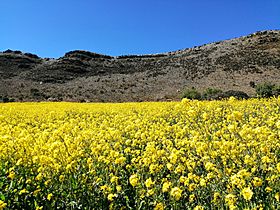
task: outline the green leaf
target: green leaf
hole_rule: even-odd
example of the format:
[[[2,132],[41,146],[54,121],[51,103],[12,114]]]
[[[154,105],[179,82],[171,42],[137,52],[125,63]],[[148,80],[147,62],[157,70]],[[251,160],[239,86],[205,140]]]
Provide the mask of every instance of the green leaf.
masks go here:
[[[0,200],[4,201],[5,200],[5,196],[2,194],[0,194]]]
[[[39,207],[38,203],[37,203],[35,199],[34,202],[35,208]]]

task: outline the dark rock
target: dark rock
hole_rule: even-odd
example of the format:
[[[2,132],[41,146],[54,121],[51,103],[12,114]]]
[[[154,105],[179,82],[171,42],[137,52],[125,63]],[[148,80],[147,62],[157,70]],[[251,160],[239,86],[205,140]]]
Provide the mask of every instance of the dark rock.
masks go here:
[[[2,52],[5,53],[13,53],[13,51],[9,49],[5,51]]]
[[[73,58],[77,58],[83,60],[89,60],[97,58],[104,58],[109,59],[113,58],[113,57],[106,55],[99,54],[87,51],[79,50],[74,50],[76,51],[72,51],[65,53],[64,57]]]
[[[24,53],[25,56],[36,59],[39,59],[39,56],[36,55],[31,53]]]

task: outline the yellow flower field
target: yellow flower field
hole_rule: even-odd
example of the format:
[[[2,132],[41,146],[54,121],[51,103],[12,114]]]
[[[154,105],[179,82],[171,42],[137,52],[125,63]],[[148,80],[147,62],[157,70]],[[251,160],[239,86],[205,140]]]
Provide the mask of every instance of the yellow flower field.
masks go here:
[[[197,209],[280,209],[280,98],[268,99],[255,99],[239,101],[232,98],[226,101],[191,101],[184,99],[180,102],[104,104],[57,103],[20,103],[0,104],[0,210],[7,209]]]

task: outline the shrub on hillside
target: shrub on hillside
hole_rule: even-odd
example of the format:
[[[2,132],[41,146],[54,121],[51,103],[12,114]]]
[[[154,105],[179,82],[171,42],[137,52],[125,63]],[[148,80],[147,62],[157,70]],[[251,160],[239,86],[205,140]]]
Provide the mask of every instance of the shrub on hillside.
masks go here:
[[[193,88],[185,90],[182,95],[182,98],[194,99],[201,100],[220,100],[229,98],[232,96],[238,99],[248,99],[249,97],[246,93],[241,91],[231,90],[223,92],[222,90],[214,88],[207,88],[202,94],[199,92],[193,87]]]
[[[201,100],[200,99],[202,98],[201,93],[197,91],[193,86],[192,88],[184,90],[183,95],[182,93],[182,98],[193,99]]]
[[[222,93],[222,90],[215,88],[207,88],[202,95],[202,99],[208,100],[212,100],[212,99],[216,98],[217,95]]]
[[[271,97],[276,96],[276,97],[280,95],[280,86],[270,83],[266,82],[264,83],[263,83],[256,85],[255,89],[256,91],[256,93],[258,97],[267,98]]]
[[[230,97],[234,97],[238,99],[249,99],[249,98],[248,94],[242,91],[230,90],[217,94],[215,99],[217,100],[230,98]]]
[[[5,103],[11,102],[15,102],[15,99],[14,98],[10,98],[6,96],[0,96],[0,102]]]
[[[273,89],[273,95],[277,97],[280,96],[280,85],[275,85]]]

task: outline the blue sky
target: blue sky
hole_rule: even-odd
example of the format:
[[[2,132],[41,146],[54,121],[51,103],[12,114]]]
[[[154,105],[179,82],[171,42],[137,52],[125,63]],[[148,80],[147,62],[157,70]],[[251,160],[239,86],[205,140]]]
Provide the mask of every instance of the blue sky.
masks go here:
[[[0,5],[0,51],[11,49],[34,53],[42,57],[52,57],[56,58],[64,55],[67,51],[78,49],[86,50],[109,55],[142,54],[158,53],[177,50],[249,34],[259,30],[280,29],[280,0],[161,0],[23,0],[1,0]]]

